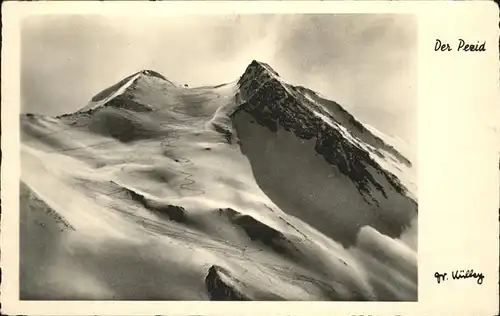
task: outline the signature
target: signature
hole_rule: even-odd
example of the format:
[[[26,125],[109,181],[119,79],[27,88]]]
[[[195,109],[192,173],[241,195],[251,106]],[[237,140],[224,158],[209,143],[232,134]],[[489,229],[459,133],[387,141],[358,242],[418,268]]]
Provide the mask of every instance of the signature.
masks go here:
[[[466,270],[455,270],[451,272],[451,279],[454,280],[468,279],[473,278],[471,279],[476,279],[477,284],[482,284],[484,279],[485,278],[483,274],[479,272],[476,272],[472,269],[468,269]],[[445,273],[435,272],[434,277],[435,277],[438,284],[440,284],[440,283],[448,280],[448,273]]]

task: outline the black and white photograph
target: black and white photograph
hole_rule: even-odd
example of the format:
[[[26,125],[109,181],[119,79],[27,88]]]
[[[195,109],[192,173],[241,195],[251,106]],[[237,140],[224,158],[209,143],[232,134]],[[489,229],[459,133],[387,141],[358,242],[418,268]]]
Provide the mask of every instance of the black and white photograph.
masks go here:
[[[418,20],[413,14],[331,13],[325,14],[193,14],[158,17],[128,17],[82,14],[40,14],[24,18],[20,27],[20,185],[19,300],[68,301],[418,301],[417,82],[417,50]]]

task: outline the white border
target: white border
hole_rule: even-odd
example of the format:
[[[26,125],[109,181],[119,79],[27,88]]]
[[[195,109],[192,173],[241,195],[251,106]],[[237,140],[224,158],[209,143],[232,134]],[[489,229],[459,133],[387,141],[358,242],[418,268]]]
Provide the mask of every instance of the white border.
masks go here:
[[[152,315],[157,314],[180,315],[255,315],[264,314],[287,315],[425,315],[453,314],[458,315],[498,315],[498,236],[499,182],[497,134],[499,92],[498,87],[498,9],[493,2],[440,2],[428,1],[412,2],[346,1],[332,2],[302,1],[268,1],[261,3],[254,1],[210,2],[72,2],[3,2],[2,89],[2,199],[3,207],[1,244],[3,281],[2,286],[2,312],[6,314],[55,315]],[[18,300],[18,287],[19,205],[18,201],[19,155],[19,23],[23,17],[33,14],[65,14],[138,15],[214,14],[243,13],[410,13],[418,15],[419,33],[419,143],[419,303],[295,302],[226,302],[146,302],[100,301],[86,302],[66,301],[62,302],[48,301],[27,302]],[[459,38],[487,41],[487,51],[482,53],[436,53],[433,48],[436,37],[453,43]],[[434,272],[473,268],[487,276],[480,287],[472,281],[450,282],[438,285],[433,278]]]

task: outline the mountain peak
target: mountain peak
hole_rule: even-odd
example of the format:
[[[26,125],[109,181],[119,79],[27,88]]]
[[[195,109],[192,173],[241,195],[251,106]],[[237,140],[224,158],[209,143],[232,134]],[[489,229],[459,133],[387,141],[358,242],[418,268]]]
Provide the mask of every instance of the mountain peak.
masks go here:
[[[238,81],[239,91],[239,96],[240,100],[246,100],[249,98],[262,88],[263,86],[271,84],[278,90],[282,90],[287,88],[279,87],[283,85],[283,81],[277,72],[266,63],[261,61],[253,60],[247,67],[245,71]]]
[[[167,78],[158,72],[153,70],[147,69],[145,69],[140,71],[139,70],[138,74],[148,76],[159,78],[166,81],[170,81]]]
[[[247,67],[244,73],[241,77],[240,80],[244,78],[246,79],[250,77],[258,76],[264,74],[268,76],[275,77],[273,76],[279,77],[279,74],[271,67],[266,63],[261,61],[253,60],[252,61]]]

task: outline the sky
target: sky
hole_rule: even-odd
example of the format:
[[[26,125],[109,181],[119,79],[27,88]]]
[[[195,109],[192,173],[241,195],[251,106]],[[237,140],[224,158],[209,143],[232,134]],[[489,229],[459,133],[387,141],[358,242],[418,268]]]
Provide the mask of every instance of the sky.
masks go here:
[[[173,81],[191,86],[212,85],[234,81],[243,73],[247,65],[254,59],[268,63],[288,83],[305,86],[337,102],[360,120],[389,135],[399,137],[411,146],[416,144],[417,68],[417,20],[412,15],[350,14],[335,15],[331,14],[310,15],[290,14],[286,15],[197,15],[156,18],[126,17],[111,17],[91,15],[53,15],[31,16],[23,21],[21,40],[21,89],[22,111],[54,116],[75,111],[83,107],[97,93],[127,76],[142,69],[156,70]]]

